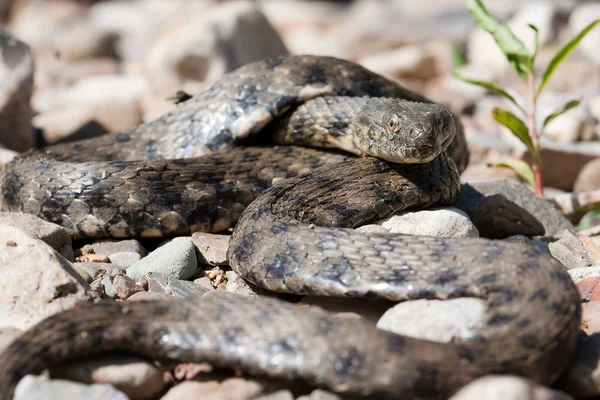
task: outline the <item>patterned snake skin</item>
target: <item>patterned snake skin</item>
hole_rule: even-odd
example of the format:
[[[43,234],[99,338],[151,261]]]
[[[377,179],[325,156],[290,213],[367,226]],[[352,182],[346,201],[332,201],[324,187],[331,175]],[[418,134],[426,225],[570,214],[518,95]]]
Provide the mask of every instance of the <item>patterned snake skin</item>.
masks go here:
[[[323,311],[299,308],[275,299],[251,299],[223,293],[207,295],[197,305],[177,300],[139,303],[101,302],[56,314],[32,328],[0,354],[0,399],[10,399],[20,377],[61,362],[99,352],[126,351],[163,361],[206,361],[222,366],[241,368],[253,374],[302,381],[343,394],[387,398],[443,399],[477,377],[492,373],[513,373],[547,384],[553,382],[565,368],[574,351],[580,319],[579,293],[562,266],[550,257],[517,243],[479,239],[458,239],[363,233],[348,228],[404,210],[454,203],[460,187],[455,162],[462,171],[468,159],[461,126],[440,107],[355,64],[326,57],[296,56],[267,59],[238,69],[161,118],[131,131],[75,144],[67,144],[24,155],[7,166],[0,187],[4,209],[29,212],[66,226],[76,236],[155,236],[226,229],[238,220],[227,255],[233,269],[247,280],[272,291],[330,296],[379,298],[397,301],[421,298],[477,297],[488,301],[487,317],[474,339],[463,343],[440,344],[382,332],[362,321],[343,320]],[[258,132],[273,131],[276,142],[340,148],[353,153],[379,156],[358,158],[299,147],[236,147]]]

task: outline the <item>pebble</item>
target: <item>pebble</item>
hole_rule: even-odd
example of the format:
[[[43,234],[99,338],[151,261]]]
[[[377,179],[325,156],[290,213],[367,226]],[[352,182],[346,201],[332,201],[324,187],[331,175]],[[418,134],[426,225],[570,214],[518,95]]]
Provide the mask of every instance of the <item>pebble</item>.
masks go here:
[[[111,263],[118,265],[126,269],[127,268],[134,264],[142,258],[139,253],[133,252],[116,252],[118,253],[111,253],[108,257]]]
[[[264,294],[266,291],[253,285],[252,286],[242,278],[234,271],[226,271],[225,274],[227,281],[225,288],[225,290],[239,294],[245,296],[249,296],[256,297],[260,294]]]
[[[104,240],[96,242],[86,245],[82,247],[82,251],[84,250],[93,249],[95,254],[103,254],[110,256],[115,253],[126,252],[134,252],[140,255],[142,258],[148,255],[148,251],[144,247],[138,240],[132,239],[122,240],[118,241],[112,240]]]
[[[101,279],[101,283],[103,291],[106,295],[107,296],[111,298],[115,298],[116,297],[116,293],[113,286],[113,280],[111,276],[110,275],[106,275]]]
[[[220,266],[228,266],[227,251],[229,243],[230,235],[221,235],[199,232],[197,232],[191,235],[191,240],[198,250],[200,254],[199,263]]]
[[[598,264],[593,266],[587,267],[574,268],[569,270],[568,271],[572,279],[576,283],[583,280],[587,278],[596,277],[600,277],[600,264]]]
[[[92,300],[92,295],[88,292],[90,288],[83,278],[73,269],[72,265],[50,246],[30,235],[25,230],[5,225],[0,226],[0,248],[0,310],[4,315],[0,319],[0,326],[10,326],[22,329],[27,329],[44,318],[55,313]]]
[[[391,233],[400,234],[451,237],[478,237],[479,233],[477,229],[466,214],[461,210],[452,207],[427,210],[406,212],[376,222]]]
[[[191,278],[195,273],[197,266],[197,261],[195,252],[195,248],[190,238],[184,237],[179,237],[158,248],[144,258],[137,262],[126,270],[128,276],[134,278],[140,278],[150,272],[156,272],[165,274],[171,279],[181,279],[183,280]]]
[[[450,342],[454,340],[468,340],[476,334],[476,328],[485,322],[487,306],[486,302],[480,299],[472,298],[459,298],[447,300],[417,300],[400,303],[386,311],[377,323],[377,328],[399,334],[440,342]]]
[[[576,179],[573,187],[573,191],[578,192],[582,192],[600,189],[600,157],[595,159],[585,164],[579,173]]]
[[[104,254],[84,254],[84,255],[76,257],[75,261],[79,263],[110,263],[110,260],[108,256]]]
[[[295,398],[292,393],[288,390],[280,390],[268,394],[264,394],[254,398],[256,400],[294,400]]]
[[[181,383],[168,391],[167,394],[160,400],[181,400],[195,398],[209,399],[214,400],[226,398],[237,399],[245,399],[254,398],[261,393],[263,388],[261,384],[255,381],[238,378],[231,378],[220,382],[214,381],[202,382],[186,381]]]
[[[183,298],[187,300],[193,301],[198,300],[207,292],[213,290],[213,288],[209,289],[206,288],[193,282],[181,280],[171,280],[168,285],[173,295],[173,296]]]
[[[126,301],[140,301],[163,300],[167,300],[175,298],[169,294],[163,293],[149,292],[145,291],[141,291],[133,294]]]
[[[87,385],[66,380],[49,380],[39,377],[31,375],[26,375],[19,383],[15,391],[14,400],[79,400],[83,399],[90,400],[129,400],[127,395],[108,384],[101,384]]]
[[[132,295],[138,292],[143,291],[143,288],[137,285],[135,281],[125,275],[119,274],[113,278],[112,283],[112,288],[117,298],[124,300],[128,298]]]
[[[511,375],[489,375],[478,379],[465,386],[450,398],[450,400],[505,400],[509,399],[520,400],[573,400],[572,397],[562,392],[545,387],[527,379]]]
[[[324,390],[318,389],[316,389],[309,394],[307,395],[301,396],[296,400],[340,400],[343,399],[339,396],[333,393]]]
[[[70,235],[66,229],[56,224],[49,222],[30,214],[6,212],[0,212],[0,224],[7,225],[22,229],[34,237],[42,241],[51,246],[54,250],[59,250],[65,246],[71,246],[71,239]]]
[[[75,267],[85,271],[88,274],[94,279],[99,277],[106,272],[110,273],[112,270],[124,271],[124,269],[118,265],[113,264],[109,263],[81,262],[76,262],[72,264]]]
[[[581,327],[583,332],[589,335],[600,333],[600,301],[590,301],[582,303],[582,322]]]
[[[62,367],[51,369],[50,373],[51,379],[66,379],[87,384],[103,383],[112,385],[117,389],[124,393],[131,399],[152,399],[161,393],[164,388],[163,374],[161,370],[151,362],[140,357],[120,355],[106,355],[101,357],[94,357],[78,362],[74,362]]]
[[[367,55],[357,62],[368,69],[393,79],[406,78],[411,78],[425,80],[433,78],[439,74],[438,68],[439,64],[438,62],[439,54],[449,54],[449,51],[444,52],[443,46],[438,46],[419,44],[418,45],[404,46]]]
[[[0,75],[3,83],[0,87],[0,144],[8,149],[22,152],[31,148],[35,143],[35,135],[31,123],[34,112],[30,104],[33,89],[34,59],[31,48],[24,42],[20,40],[3,27],[0,31]]]
[[[211,291],[215,289],[212,284],[210,279],[207,277],[202,277],[197,279],[196,279],[192,282],[195,284],[196,284],[209,291]]]
[[[586,239],[586,246],[579,237],[567,231],[565,231],[563,236],[557,241],[549,243],[548,248],[552,257],[560,261],[567,269],[571,269],[585,267],[589,267],[600,262],[600,250],[590,241]]]

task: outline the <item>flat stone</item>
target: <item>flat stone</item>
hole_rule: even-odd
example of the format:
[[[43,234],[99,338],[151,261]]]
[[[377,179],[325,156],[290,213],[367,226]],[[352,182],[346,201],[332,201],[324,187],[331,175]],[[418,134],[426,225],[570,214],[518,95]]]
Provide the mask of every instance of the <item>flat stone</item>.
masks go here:
[[[573,400],[572,397],[564,393],[538,384],[530,380],[521,377],[509,375],[489,375],[481,378],[477,379],[464,387],[450,398],[450,400],[504,400],[508,399],[531,400]]]
[[[165,274],[171,279],[181,279],[183,280],[191,278],[195,272],[197,267],[197,261],[195,252],[195,248],[190,238],[182,237],[174,239],[168,243],[158,248],[147,256],[130,267],[126,271],[127,275],[133,278],[140,278],[150,272],[156,272]]]
[[[399,334],[440,342],[449,342],[456,339],[467,340],[476,334],[476,326],[485,323],[487,304],[482,299],[468,298],[459,298],[444,301],[438,300],[417,300],[400,303],[388,310],[377,323],[377,328]]]
[[[93,249],[96,254],[103,254],[109,256],[115,253],[126,252],[133,252],[138,253],[141,257],[145,257],[148,253],[148,252],[140,242],[134,239],[130,239],[126,240],[121,240],[117,241],[113,240],[105,240],[99,241],[83,246],[81,250]]]
[[[599,264],[589,267],[585,267],[575,268],[568,270],[572,280],[576,283],[590,277],[600,277],[600,266]]]
[[[201,382],[187,381],[183,382],[169,390],[166,395],[163,396],[161,400],[179,400],[197,398],[254,398],[261,393],[263,386],[255,381],[238,378],[230,378],[221,382],[215,381]]]
[[[111,263],[118,265],[124,268],[128,268],[134,264],[142,258],[139,253],[133,252],[118,252],[110,254],[108,257]]]
[[[590,302],[594,302],[600,300],[600,277],[592,277],[581,280],[576,283],[577,289],[579,290],[581,299],[583,301]]]
[[[203,277],[196,279],[192,282],[195,284],[200,286],[208,291],[210,291],[215,290],[209,278],[207,277]]]
[[[138,292],[143,291],[142,287],[138,286],[134,280],[125,275],[120,274],[113,277],[112,284],[112,288],[116,296],[120,299],[124,300],[128,298],[132,295]]]
[[[97,279],[101,275],[106,272],[110,273],[110,272],[114,270],[122,271],[126,270],[121,266],[109,263],[82,262],[76,262],[72,264],[76,269],[78,268],[85,271],[88,274],[94,279]]]
[[[144,301],[161,300],[165,300],[174,299],[174,297],[166,293],[162,293],[150,292],[143,291],[135,293],[128,298],[127,301]]]
[[[113,280],[111,276],[109,275],[105,275],[101,280],[103,291],[106,295],[107,296],[111,298],[115,298],[117,296],[113,286]]]
[[[391,233],[413,235],[437,236],[448,237],[478,237],[479,233],[477,229],[462,210],[450,207],[402,213],[377,222]]]
[[[103,254],[86,254],[76,257],[76,262],[83,263],[110,263],[110,260],[108,256]]]
[[[592,301],[588,302],[581,303],[582,309],[582,321],[581,328],[587,335],[591,335],[600,333],[600,301]]]
[[[321,389],[317,389],[313,391],[310,394],[298,397],[297,400],[339,400],[343,399],[339,396],[333,393]]]
[[[60,250],[64,246],[71,246],[71,239],[70,235],[66,229],[56,224],[49,222],[30,214],[6,212],[0,212],[0,224],[8,225],[25,230],[27,232],[32,236],[43,241],[56,250]]]
[[[16,388],[15,393],[14,400],[79,400],[83,399],[90,400],[129,400],[129,397],[112,386],[107,384],[101,384],[87,385],[66,380],[49,380],[39,377],[31,375],[26,375],[19,383]]]
[[[9,326],[21,329],[27,329],[41,320],[55,313],[92,300],[92,294],[89,286],[68,261],[48,245],[30,235],[25,230],[5,225],[0,225],[0,257],[0,307],[6,311],[6,315],[0,319],[0,326]]]
[[[268,394],[264,394],[254,398],[256,400],[294,400],[295,398],[292,393],[288,390],[283,389],[285,390],[280,390]]]
[[[511,179],[492,179],[462,185],[460,196],[454,206],[466,212],[478,229],[482,237],[493,238],[504,238],[509,236],[521,234],[527,236],[544,235],[549,236],[560,235],[566,230],[576,233],[575,227],[547,201],[539,197],[527,186]]]
[[[227,251],[230,239],[230,235],[221,235],[199,232],[192,234],[191,239],[198,250],[201,256],[199,259],[199,264],[205,264],[221,266],[225,266],[229,265],[227,258]]]
[[[201,298],[206,292],[215,290],[211,288],[210,290],[202,286],[189,281],[179,280],[171,280],[168,285],[172,292],[173,296],[182,298],[190,300],[196,300]]]
[[[600,254],[587,248],[579,238],[568,231],[565,231],[564,235],[557,241],[549,243],[548,246],[551,256],[561,262],[567,269],[571,269],[585,267],[589,267],[600,262]]]
[[[233,292],[243,296],[249,296],[256,297],[260,295],[265,295],[267,291],[256,286],[250,284],[241,278],[236,272],[232,271],[226,271],[225,274],[227,281],[225,288],[225,290],[229,292]]]
[[[54,368],[50,370],[51,379],[64,379],[89,384],[105,383],[113,386],[133,399],[144,399],[155,398],[164,390],[163,372],[151,362],[140,357],[119,355],[105,355],[107,356],[89,358],[84,361],[75,362],[59,368]]]

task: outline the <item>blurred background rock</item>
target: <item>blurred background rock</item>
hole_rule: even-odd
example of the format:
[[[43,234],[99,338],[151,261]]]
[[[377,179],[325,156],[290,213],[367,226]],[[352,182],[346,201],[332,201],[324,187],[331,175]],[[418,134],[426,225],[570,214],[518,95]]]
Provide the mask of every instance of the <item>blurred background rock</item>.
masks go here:
[[[19,123],[0,127],[0,140],[6,148],[20,152],[33,145],[124,130],[156,117],[174,107],[172,98],[178,90],[196,94],[223,74],[251,61],[282,54],[308,54],[330,55],[355,61],[443,104],[462,116],[473,155],[471,165],[462,178],[467,181],[499,176],[514,176],[512,171],[487,167],[489,163],[503,159],[507,154],[526,157],[523,145],[492,119],[490,112],[494,106],[507,106],[500,98],[449,76],[452,69],[461,69],[466,75],[496,82],[511,89],[517,98],[525,97],[524,86],[489,35],[481,30],[461,0],[371,0],[337,1],[284,0],[234,1],[199,0],[0,0],[0,13],[6,33],[31,48],[31,52],[17,62],[9,60],[3,50],[3,81],[20,83],[0,87],[0,111],[14,116]],[[595,29],[557,70],[539,101],[542,116],[571,98],[582,98],[582,105],[553,120],[544,139],[545,184],[569,192],[577,180],[579,189],[595,188],[600,171],[600,163],[590,164],[584,176],[577,179],[584,165],[600,155],[600,29]],[[488,0],[484,3],[495,16],[505,21],[530,46],[533,38],[528,22],[539,27],[541,46],[537,64],[543,67],[566,40],[600,15],[600,3],[596,1],[555,0],[532,1]],[[5,150],[0,155],[0,163],[14,154]]]

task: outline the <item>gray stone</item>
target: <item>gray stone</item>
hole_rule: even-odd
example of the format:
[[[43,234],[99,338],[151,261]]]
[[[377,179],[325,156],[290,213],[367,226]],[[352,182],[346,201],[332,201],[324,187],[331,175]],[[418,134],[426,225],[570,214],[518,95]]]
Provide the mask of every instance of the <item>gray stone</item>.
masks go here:
[[[92,300],[92,295],[89,291],[90,287],[67,260],[45,243],[33,237],[23,230],[8,225],[0,225],[0,281],[0,307],[6,311],[4,317],[0,319],[0,326],[9,326],[26,329],[50,315],[70,308],[76,304],[82,304]]]
[[[116,252],[118,253],[113,253],[109,255],[109,260],[110,258],[111,263],[118,265],[124,268],[127,268],[134,264],[142,258],[139,253],[133,252]]]
[[[115,298],[116,297],[116,293],[113,286],[113,279],[110,275],[106,274],[101,280],[102,287],[104,292],[107,296],[111,298]]]
[[[96,254],[104,254],[109,256],[115,253],[124,252],[133,252],[138,253],[141,257],[145,257],[148,253],[148,252],[143,246],[140,242],[134,239],[130,239],[128,240],[121,240],[117,241],[113,240],[104,240],[96,242],[83,246],[81,250],[93,249]]]
[[[573,190],[577,192],[584,192],[589,191],[596,190],[600,189],[600,158],[597,158],[585,164],[585,165],[580,171],[574,184]]]
[[[192,234],[191,239],[197,248],[201,256],[199,260],[200,264],[205,264],[221,266],[228,266],[227,251],[229,243],[230,235],[221,235],[199,232]]]
[[[135,293],[143,291],[142,287],[138,286],[134,280],[122,274],[119,274],[113,277],[112,284],[112,288],[117,298],[124,300],[128,298]]]
[[[209,278],[207,277],[203,277],[196,279],[192,282],[195,284],[200,286],[208,291],[210,291],[215,290]]]
[[[184,237],[174,239],[163,246],[158,248],[147,256],[130,267],[126,271],[127,275],[133,278],[137,278],[142,277],[150,272],[164,273],[171,279],[188,279],[192,277],[196,270],[197,266],[197,261],[195,252],[195,248],[190,238]]]
[[[200,299],[206,292],[214,290],[211,288],[210,290],[202,286],[189,281],[179,280],[171,280],[168,285],[172,292],[173,296],[182,298],[190,300],[195,300]]]
[[[225,289],[229,292],[233,292],[245,296],[257,296],[266,294],[267,291],[256,286],[250,284],[241,278],[236,272],[232,271],[226,271],[225,274],[227,281]]]
[[[149,292],[162,293],[172,294],[171,290],[169,286],[169,279],[167,275],[162,273],[151,273],[147,275],[148,289]]]
[[[321,389],[317,389],[313,391],[310,394],[298,397],[297,400],[339,400],[343,399],[339,396],[333,393]]]
[[[376,222],[386,229],[391,233],[400,234],[451,237],[478,237],[479,233],[477,229],[462,210],[450,207],[410,212],[404,212]]]
[[[33,87],[34,65],[34,57],[29,46],[10,34],[5,28],[0,28],[0,75],[3,83],[0,88],[0,144],[9,149],[17,151],[26,151],[35,145],[35,137],[31,122],[34,113],[30,104]]]
[[[66,229],[56,224],[48,222],[30,214],[6,212],[0,212],[0,224],[8,225],[25,230],[27,232],[34,237],[41,240],[49,245],[55,250],[59,250],[64,246],[71,246],[71,239],[70,235]]]
[[[58,251],[62,256],[70,262],[74,262],[75,258],[74,251],[71,245],[66,245],[61,247]]]
[[[255,381],[241,378],[230,378],[221,382],[217,381],[198,382],[190,381],[186,381],[174,387],[163,396],[161,400],[203,399],[220,399],[225,398],[238,399],[249,399],[256,398],[262,391],[263,385]]]
[[[560,262],[568,269],[572,269],[584,267],[589,267],[600,262],[600,254],[596,253],[585,246],[578,237],[565,230],[565,234],[557,241],[549,243],[548,247],[551,255]]]
[[[49,380],[39,377],[31,375],[26,375],[19,383],[16,388],[15,393],[14,400],[79,400],[83,399],[90,400],[129,400],[128,396],[108,384],[101,384],[87,385],[64,380]]]
[[[565,229],[571,232],[576,232],[575,227],[547,201],[539,197],[528,187],[514,180],[508,179],[492,179],[462,185],[460,196],[454,206],[466,212],[477,227],[482,237],[493,238],[503,238],[519,234],[527,236],[543,235],[550,236],[562,234]]]
[[[596,265],[588,267],[575,268],[568,270],[572,280],[576,283],[585,279],[593,277],[600,277],[600,264],[596,264]]]
[[[120,355],[107,355],[100,357],[93,357],[82,361],[71,363],[61,367],[50,369],[50,375],[52,379],[66,379],[87,384],[103,383],[112,385],[133,399],[143,399],[156,398],[162,391],[164,387],[163,375],[161,370],[151,362],[140,357]]]
[[[467,340],[476,334],[476,327],[485,322],[487,306],[486,302],[480,299],[472,298],[459,298],[444,301],[438,300],[417,300],[400,303],[388,310],[377,323],[377,328],[399,334],[440,342],[450,342],[455,339],[462,340]]]
[[[72,264],[75,266],[82,269],[88,273],[94,279],[99,277],[105,272],[109,273],[114,270],[123,271],[124,273],[125,269],[117,265],[109,263],[84,262],[83,262],[77,262]]]
[[[254,398],[256,400],[294,400],[295,398],[292,393],[288,390],[283,389],[268,394],[264,394]]]
[[[464,387],[450,398],[450,400],[504,400],[508,399],[529,400],[574,400],[571,396],[559,391],[551,389],[524,378],[510,375],[488,375],[472,382]]]

